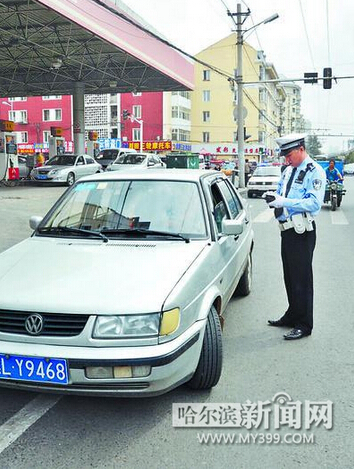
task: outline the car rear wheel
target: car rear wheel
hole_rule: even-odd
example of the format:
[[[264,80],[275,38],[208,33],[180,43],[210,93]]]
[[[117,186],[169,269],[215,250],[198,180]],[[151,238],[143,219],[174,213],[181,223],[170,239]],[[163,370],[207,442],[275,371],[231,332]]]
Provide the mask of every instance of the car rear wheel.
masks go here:
[[[222,334],[220,320],[216,310],[212,305],[207,320],[201,353],[198,365],[194,374],[190,381],[187,384],[190,388],[198,390],[209,389],[216,385],[220,379],[222,368]]]
[[[74,173],[70,172],[67,177],[67,185],[69,186],[73,185],[75,181],[75,177]]]
[[[252,285],[252,256],[251,252],[249,252],[246,266],[241,278],[235,290],[234,295],[237,296],[246,296],[250,294]]]

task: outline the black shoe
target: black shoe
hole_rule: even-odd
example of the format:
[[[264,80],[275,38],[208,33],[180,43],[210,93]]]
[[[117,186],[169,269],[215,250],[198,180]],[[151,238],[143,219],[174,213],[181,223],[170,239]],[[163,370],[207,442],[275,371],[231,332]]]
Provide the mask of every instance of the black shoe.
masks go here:
[[[281,318],[282,319],[274,320],[268,320],[268,325],[275,327],[293,327],[290,325],[285,321]]]
[[[293,340],[300,339],[307,336],[311,335],[311,332],[306,332],[300,329],[296,329],[296,328],[287,333],[288,334],[284,334],[284,339],[287,340]]]

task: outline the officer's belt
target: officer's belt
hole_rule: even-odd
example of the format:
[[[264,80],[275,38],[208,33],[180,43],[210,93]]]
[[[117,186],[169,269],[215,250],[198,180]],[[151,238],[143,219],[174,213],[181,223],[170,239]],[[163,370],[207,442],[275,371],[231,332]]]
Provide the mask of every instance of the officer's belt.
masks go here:
[[[312,231],[314,228],[314,221],[310,214],[302,213],[303,214],[298,214],[295,216],[301,216],[303,226],[301,227],[299,232],[299,226],[296,226],[296,225],[292,219],[288,219],[284,221],[279,221],[279,227],[280,231],[285,231],[293,228],[298,234],[302,234],[302,232],[308,231]]]

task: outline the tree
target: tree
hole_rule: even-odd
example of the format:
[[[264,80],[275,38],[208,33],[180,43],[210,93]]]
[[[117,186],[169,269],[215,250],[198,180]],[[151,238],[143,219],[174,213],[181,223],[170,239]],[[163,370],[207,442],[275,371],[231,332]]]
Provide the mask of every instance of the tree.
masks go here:
[[[307,152],[311,157],[316,156],[321,154],[321,150],[320,152],[322,146],[317,136],[315,135],[311,135],[307,137],[306,142],[306,148]]]

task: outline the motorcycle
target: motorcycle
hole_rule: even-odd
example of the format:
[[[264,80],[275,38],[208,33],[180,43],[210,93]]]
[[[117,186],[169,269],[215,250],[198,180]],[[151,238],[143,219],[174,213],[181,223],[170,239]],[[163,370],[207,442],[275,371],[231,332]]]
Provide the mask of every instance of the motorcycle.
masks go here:
[[[343,187],[343,183],[340,181],[331,181],[327,180],[327,182],[324,201],[325,203],[330,202],[331,210],[331,211],[335,211],[338,206],[339,208],[342,202],[342,198],[345,193],[345,189]]]

